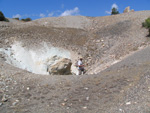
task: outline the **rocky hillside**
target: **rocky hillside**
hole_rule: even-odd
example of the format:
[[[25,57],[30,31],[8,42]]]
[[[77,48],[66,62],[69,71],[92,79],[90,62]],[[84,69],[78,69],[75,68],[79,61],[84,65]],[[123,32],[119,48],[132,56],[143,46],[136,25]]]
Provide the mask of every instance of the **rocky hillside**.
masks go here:
[[[60,47],[74,52],[79,55],[82,56],[87,64],[88,73],[90,74],[99,72],[130,53],[139,49],[139,47],[143,47],[149,43],[146,36],[147,34],[147,30],[141,26],[143,21],[150,16],[150,11],[140,11],[138,12],[133,12],[122,14],[112,16],[100,17],[85,17],[79,16],[75,17],[73,16],[53,18],[45,18],[37,20],[32,21],[27,23],[21,22],[12,21],[9,23],[1,22],[1,28],[0,32],[1,42],[1,47],[4,46],[9,45],[14,41],[19,41],[23,43],[24,47],[34,48],[41,47],[39,42],[47,42],[56,47]],[[78,58],[73,58],[76,59]]]
[[[36,113],[46,112],[44,113],[55,112],[60,113],[65,112],[78,113],[83,113],[100,112],[98,113],[113,112],[117,113],[124,112],[142,112],[146,113],[150,112],[149,89],[150,83],[149,78],[149,55],[150,51],[149,44],[149,38],[147,37],[148,31],[144,28],[142,28],[142,22],[150,16],[150,11],[140,11],[138,12],[133,12],[111,16],[99,17],[93,17],[73,16],[53,18],[44,18],[25,23],[11,19],[10,22],[0,22],[0,90],[0,110],[2,113],[9,112],[23,113],[27,112]],[[49,52],[49,48],[54,49],[51,47],[61,48],[61,50],[56,53],[63,56],[67,55],[72,60],[73,64],[77,58],[83,56],[86,66],[87,74],[80,76],[73,75],[61,76],[55,76],[36,74],[14,67],[11,62],[17,58],[26,58],[26,62],[22,62],[24,69],[26,69],[25,64],[26,63],[32,64],[31,60],[29,56],[33,56],[33,60],[43,58]],[[10,64],[6,63],[6,57],[10,57],[12,59],[11,56],[16,56],[12,61],[10,59]],[[15,51],[12,55],[9,50]],[[42,60],[40,60],[37,65],[41,64]],[[22,50],[20,53],[15,52]],[[41,54],[37,55],[36,52]],[[22,46],[19,46],[20,42]]]

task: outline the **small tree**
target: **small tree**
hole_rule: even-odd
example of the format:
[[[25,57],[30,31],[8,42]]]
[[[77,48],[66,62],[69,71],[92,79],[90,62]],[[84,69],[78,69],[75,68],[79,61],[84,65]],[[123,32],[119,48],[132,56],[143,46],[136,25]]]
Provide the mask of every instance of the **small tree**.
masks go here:
[[[6,19],[3,13],[0,11],[0,21],[5,21]]]
[[[114,15],[119,14],[119,10],[118,12],[117,8],[113,7],[115,8],[112,8],[111,16],[112,15]]]
[[[6,19],[4,15],[0,10],[0,21],[4,21],[9,22],[9,20],[7,18]]]
[[[21,20],[26,22],[31,21],[33,20],[31,18],[27,18],[25,19],[21,19]]]
[[[143,24],[141,25],[149,30],[149,35],[147,36],[150,36],[150,17],[146,19],[145,22],[141,23]]]
[[[18,18],[14,18],[12,19],[19,20],[19,18]]]

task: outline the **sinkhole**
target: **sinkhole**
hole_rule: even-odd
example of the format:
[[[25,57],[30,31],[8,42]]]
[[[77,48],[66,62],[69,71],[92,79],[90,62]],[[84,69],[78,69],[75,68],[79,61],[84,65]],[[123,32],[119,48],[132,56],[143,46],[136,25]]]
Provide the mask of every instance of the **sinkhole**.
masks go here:
[[[72,56],[70,51],[60,48],[52,46],[49,46],[45,43],[43,43],[43,47],[39,49],[36,50],[28,49],[22,46],[23,45],[19,42],[16,42],[13,44],[8,48],[0,48],[0,52],[1,56],[5,59],[5,62],[14,66],[28,71],[36,74],[40,74],[49,75],[50,73],[48,71],[48,66],[52,66],[59,62],[62,58],[70,59],[72,63],[71,68],[71,72],[72,74],[76,74],[77,73],[77,69],[76,68],[73,64]]]

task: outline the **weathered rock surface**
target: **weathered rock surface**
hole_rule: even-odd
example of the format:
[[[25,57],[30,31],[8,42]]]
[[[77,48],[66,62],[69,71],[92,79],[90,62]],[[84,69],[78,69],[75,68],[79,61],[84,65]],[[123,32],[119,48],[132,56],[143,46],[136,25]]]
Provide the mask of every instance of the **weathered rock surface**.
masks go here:
[[[53,65],[59,60],[62,58],[60,57],[59,57],[55,55],[55,56],[52,57],[46,61],[47,65],[47,71],[49,72],[50,71],[49,68]]]
[[[125,8],[124,13],[134,12],[134,9],[130,10],[130,6],[129,6]]]
[[[59,59],[55,64],[54,64],[48,67],[48,71],[50,75],[67,75],[71,74],[71,67],[72,63],[70,59],[64,58]]]

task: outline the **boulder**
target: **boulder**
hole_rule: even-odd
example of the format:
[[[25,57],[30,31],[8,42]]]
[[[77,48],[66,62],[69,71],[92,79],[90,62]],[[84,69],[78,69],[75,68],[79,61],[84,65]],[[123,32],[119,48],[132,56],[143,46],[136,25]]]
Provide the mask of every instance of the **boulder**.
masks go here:
[[[72,63],[70,59],[64,58],[62,58],[55,63],[55,64],[48,66],[48,71],[50,75],[67,75],[71,74],[71,67]]]
[[[130,10],[130,6],[129,6],[125,8],[124,13],[134,12],[134,9]]]
[[[48,59],[47,58],[46,65],[47,63],[47,67],[49,67],[56,63],[56,62],[62,58],[63,57],[60,57],[56,55],[52,57]]]
[[[126,13],[130,12],[130,7],[129,6],[125,8],[124,13]]]
[[[134,9],[133,9],[129,12],[134,12]]]

